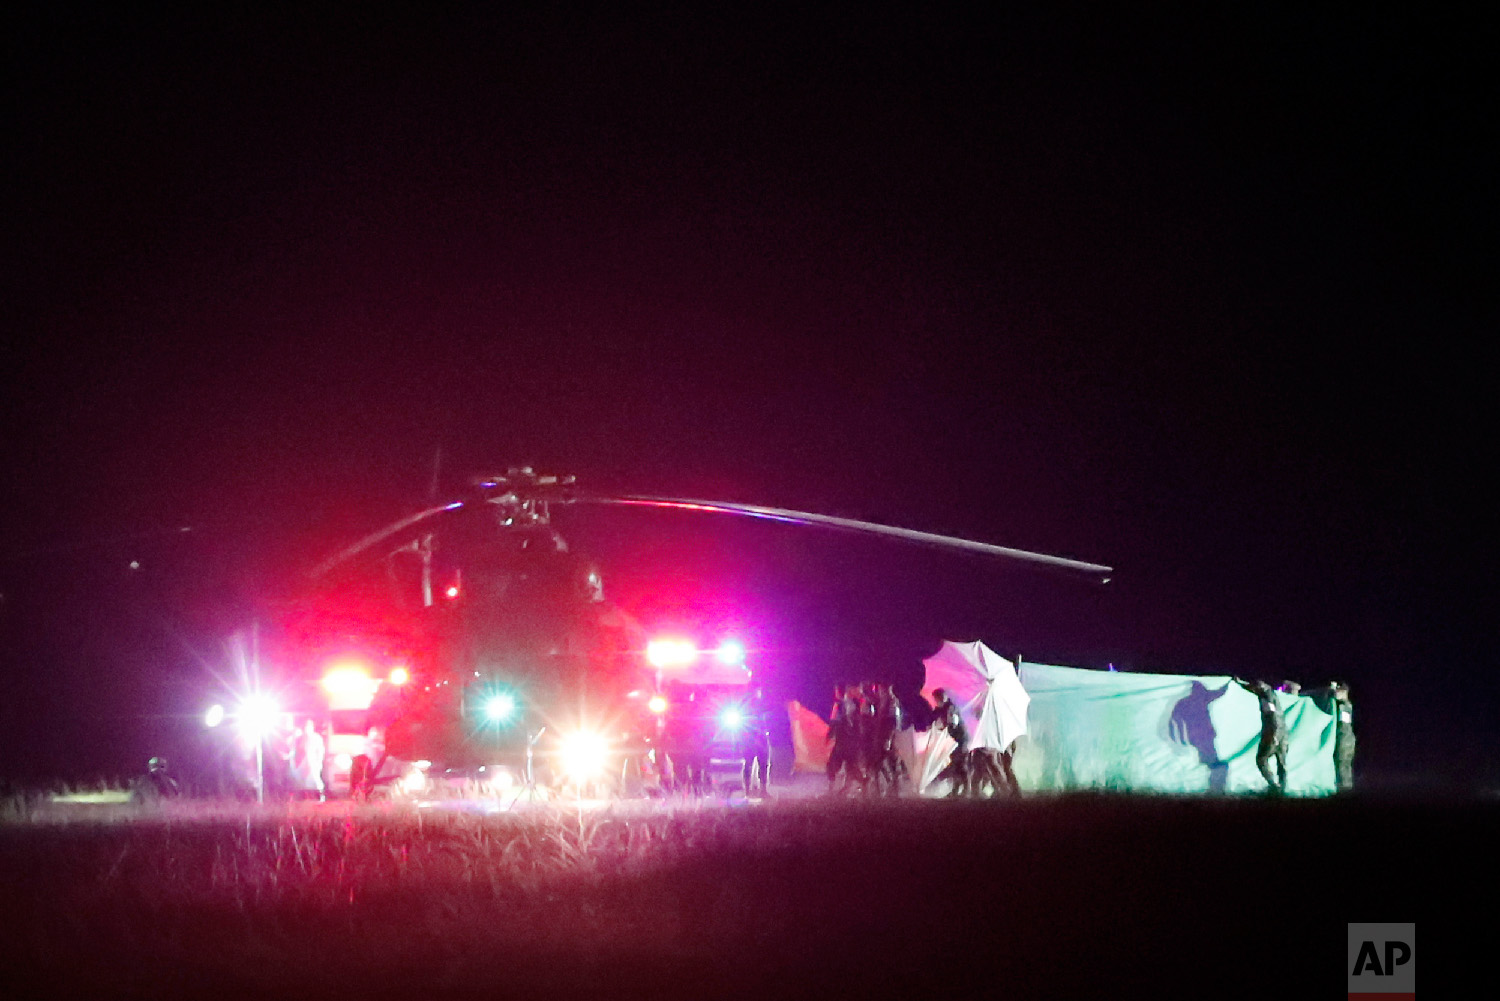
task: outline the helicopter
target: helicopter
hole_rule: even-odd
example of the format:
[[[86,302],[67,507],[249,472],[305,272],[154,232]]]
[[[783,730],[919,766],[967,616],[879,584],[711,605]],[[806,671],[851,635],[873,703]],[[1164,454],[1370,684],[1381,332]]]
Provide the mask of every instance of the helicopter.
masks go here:
[[[308,594],[284,608],[265,638],[266,660],[280,666],[280,731],[295,732],[294,718],[315,720],[326,735],[329,786],[359,796],[383,785],[417,795],[451,775],[471,786],[478,780],[520,788],[598,784],[618,792],[671,776],[662,754],[662,736],[673,713],[690,710],[709,717],[714,741],[727,745],[732,721],[758,675],[738,638],[659,636],[605,596],[601,571],[590,559],[573,551],[552,522],[553,509],[569,505],[630,507],[736,516],[849,532],[1019,561],[1102,582],[1113,572],[1108,566],[954,537],[823,514],[722,501],[583,492],[573,476],[538,475],[532,467],[511,467],[503,473],[472,478],[467,496],[424,508],[342,548],[312,569]],[[263,732],[278,729],[261,715]]]

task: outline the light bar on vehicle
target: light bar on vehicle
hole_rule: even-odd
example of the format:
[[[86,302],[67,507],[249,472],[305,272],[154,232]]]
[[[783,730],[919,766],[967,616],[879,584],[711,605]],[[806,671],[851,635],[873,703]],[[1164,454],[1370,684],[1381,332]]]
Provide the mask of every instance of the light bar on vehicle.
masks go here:
[[[340,663],[330,668],[321,679],[321,686],[329,698],[330,708],[337,710],[344,709],[368,709],[379,683],[370,676],[369,670],[362,665],[351,663]]]
[[[646,658],[651,665],[658,668],[684,667],[695,662],[698,657],[697,648],[691,641],[677,638],[658,638],[648,642],[646,650]]]

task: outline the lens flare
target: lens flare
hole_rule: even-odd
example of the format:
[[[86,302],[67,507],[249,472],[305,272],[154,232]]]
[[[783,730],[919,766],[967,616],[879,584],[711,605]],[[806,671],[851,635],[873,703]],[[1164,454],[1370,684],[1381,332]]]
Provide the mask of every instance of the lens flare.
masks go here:
[[[516,703],[513,696],[503,693],[491,696],[485,703],[484,710],[486,716],[491,722],[500,723],[508,721],[516,711]]]
[[[562,742],[560,750],[562,769],[574,781],[584,781],[598,777],[605,771],[608,755],[608,745],[604,738],[596,733],[581,731],[567,736]]]
[[[698,651],[692,642],[684,639],[670,638],[658,638],[650,641],[647,646],[646,655],[648,661],[653,667],[662,668],[683,667],[691,664],[697,659]]]
[[[360,664],[343,663],[331,667],[321,679],[321,686],[329,698],[331,709],[368,709],[378,686],[367,668]]]
[[[237,715],[239,730],[251,739],[262,739],[274,729],[281,711],[275,699],[262,693],[256,693],[246,697],[241,703]]]

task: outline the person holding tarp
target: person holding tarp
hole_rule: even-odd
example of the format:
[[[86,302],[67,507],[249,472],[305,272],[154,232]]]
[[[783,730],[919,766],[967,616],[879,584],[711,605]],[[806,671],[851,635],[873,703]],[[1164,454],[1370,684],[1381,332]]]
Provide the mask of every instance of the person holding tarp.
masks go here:
[[[1296,695],[1300,690],[1300,684],[1286,680],[1278,690],[1261,681],[1249,682],[1235,677],[1235,682],[1257,697],[1260,703],[1261,725],[1261,737],[1256,759],[1257,766],[1272,793],[1280,795],[1286,792],[1288,737],[1288,731],[1279,694]],[[1272,771],[1271,762],[1274,758],[1277,770]]]
[[[1335,682],[1330,685],[1333,695],[1336,724],[1334,749],[1336,786],[1340,792],[1350,791],[1353,787],[1352,761],[1355,753],[1355,736],[1352,724],[1352,706],[1348,683]]]

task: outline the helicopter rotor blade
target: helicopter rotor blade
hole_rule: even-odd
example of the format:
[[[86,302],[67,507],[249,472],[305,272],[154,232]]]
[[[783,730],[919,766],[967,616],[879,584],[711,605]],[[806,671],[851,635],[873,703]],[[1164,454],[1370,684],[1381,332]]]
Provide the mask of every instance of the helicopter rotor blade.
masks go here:
[[[315,578],[320,577],[340,564],[393,535],[422,521],[435,516],[464,506],[465,502],[455,501],[450,503],[432,507],[400,520],[364,538],[334,555],[312,569],[309,575]]]
[[[934,545],[994,556],[1005,557],[1105,578],[1114,571],[1111,567],[1067,558],[995,545],[972,540],[851,519],[785,509],[726,502],[639,496],[614,497],[586,495],[574,498],[575,502],[661,508],[731,514],[808,526],[817,526],[875,534],[915,543]]]

